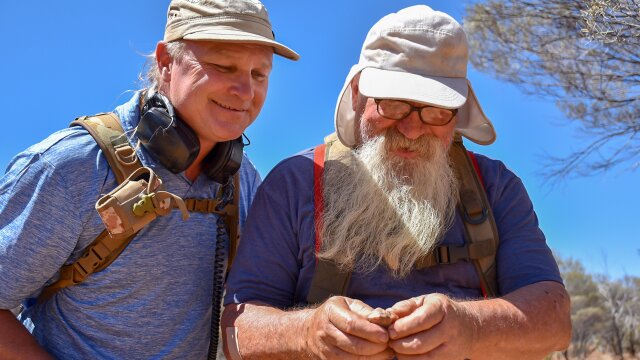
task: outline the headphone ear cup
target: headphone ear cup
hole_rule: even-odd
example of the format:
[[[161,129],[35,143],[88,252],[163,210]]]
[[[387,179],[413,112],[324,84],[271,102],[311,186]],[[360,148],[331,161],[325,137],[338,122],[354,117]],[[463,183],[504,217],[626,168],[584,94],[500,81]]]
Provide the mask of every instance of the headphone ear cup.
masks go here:
[[[185,170],[194,161],[200,150],[199,141],[192,129],[173,114],[173,109],[170,104],[165,102],[169,100],[157,92],[155,95],[146,102],[142,110],[142,116],[137,127],[136,133],[143,147],[153,155],[155,159],[161,163],[169,170],[174,173],[179,173]]]
[[[242,161],[244,144],[242,140],[242,135],[236,139],[229,141],[217,143],[210,153],[205,158],[203,162],[202,170],[209,178],[222,185],[226,184],[231,176],[232,177],[239,169]]]

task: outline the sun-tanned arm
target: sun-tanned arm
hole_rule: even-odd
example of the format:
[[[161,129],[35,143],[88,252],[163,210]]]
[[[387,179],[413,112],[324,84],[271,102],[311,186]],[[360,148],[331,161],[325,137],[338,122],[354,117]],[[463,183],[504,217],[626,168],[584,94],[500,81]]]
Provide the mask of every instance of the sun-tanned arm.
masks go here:
[[[571,338],[570,305],[569,296],[561,283],[549,282],[535,283],[521,288],[501,298],[475,301],[455,301],[441,294],[425,295],[397,303],[391,310],[400,317],[389,329],[391,341],[390,346],[399,354],[421,354],[428,353],[436,358],[507,359],[540,359],[551,352],[564,349],[568,346]]]
[[[53,359],[36,341],[22,324],[17,320],[12,312],[8,310],[0,310],[0,359],[10,360],[14,359],[29,360],[51,360]]]
[[[333,297],[318,307],[286,311],[262,304],[255,303],[233,304],[226,306],[222,320],[222,329],[225,339],[225,351],[228,358],[232,359],[227,351],[229,339],[225,336],[226,328],[235,326],[238,331],[238,346],[243,360],[258,359],[314,359],[319,358],[350,359],[365,356],[369,359],[389,359],[394,353],[387,347],[388,335],[385,329],[368,321],[366,317],[373,309],[360,301],[342,297]]]

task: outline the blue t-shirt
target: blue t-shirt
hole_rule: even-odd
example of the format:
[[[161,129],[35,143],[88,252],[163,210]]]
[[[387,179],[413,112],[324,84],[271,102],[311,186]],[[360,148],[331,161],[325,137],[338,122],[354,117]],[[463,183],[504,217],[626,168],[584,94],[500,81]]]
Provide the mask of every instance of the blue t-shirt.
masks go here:
[[[44,285],[56,280],[61,266],[75,261],[104,228],[94,207],[97,200],[117,186],[116,180],[97,144],[85,130],[76,126],[59,131],[18,155],[12,160],[5,175],[0,180],[0,308],[7,309],[26,303],[25,317],[34,324],[33,335],[56,359],[189,359],[205,358],[208,350],[213,284],[217,214],[191,213],[189,220],[183,221],[180,211],[174,210],[170,215],[158,218],[143,228],[117,259],[103,271],[91,275],[81,284],[62,289],[42,305],[34,301]],[[158,163],[141,147],[136,151],[143,164],[153,169],[162,180],[166,190],[183,198],[215,198],[219,186],[201,174],[193,183],[182,174],[173,174]],[[240,223],[244,222],[248,207],[260,182],[260,176],[245,155],[240,171]],[[138,144],[134,130],[139,120],[139,92],[130,101],[115,110],[132,144]]]
[[[305,305],[315,267],[315,239],[313,185],[313,151],[309,150],[285,160],[273,169],[259,189],[252,205],[234,265],[228,279],[225,304],[259,301],[281,308]],[[496,219],[501,241],[496,255],[497,277],[500,294],[506,294],[524,286],[541,281],[562,281],[556,263],[541,231],[530,200],[521,181],[500,162],[477,155],[488,198]],[[423,294],[442,293],[458,299],[482,298],[479,278],[471,262],[461,261],[453,264],[415,270],[403,279],[394,278],[383,264],[370,273],[353,273],[345,296],[359,299],[374,307],[389,307],[399,301]],[[442,240],[443,244],[464,245],[464,226],[458,213],[452,227]]]

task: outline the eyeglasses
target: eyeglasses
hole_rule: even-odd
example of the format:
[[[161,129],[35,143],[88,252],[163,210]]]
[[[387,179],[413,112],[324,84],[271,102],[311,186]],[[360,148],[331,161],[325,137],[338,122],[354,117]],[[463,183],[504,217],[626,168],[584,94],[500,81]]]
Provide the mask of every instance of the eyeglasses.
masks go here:
[[[377,112],[382,116],[394,120],[401,120],[410,115],[412,111],[417,111],[422,122],[425,124],[433,126],[443,126],[449,123],[457,113],[458,109],[446,109],[427,105],[419,107],[412,105],[406,101],[391,99],[373,99],[377,105]]]

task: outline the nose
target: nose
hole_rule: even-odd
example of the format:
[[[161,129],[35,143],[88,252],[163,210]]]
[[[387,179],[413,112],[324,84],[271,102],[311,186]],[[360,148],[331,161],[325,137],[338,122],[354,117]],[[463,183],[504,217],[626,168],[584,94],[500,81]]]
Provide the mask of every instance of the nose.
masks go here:
[[[230,93],[236,96],[245,101],[249,101],[253,99],[254,95],[254,87],[253,80],[251,74],[238,73],[234,78],[230,88]]]
[[[407,139],[414,140],[422,136],[431,132],[430,126],[423,123],[421,120],[417,111],[412,111],[408,116],[401,120],[398,120],[395,124],[399,132],[403,134]]]

